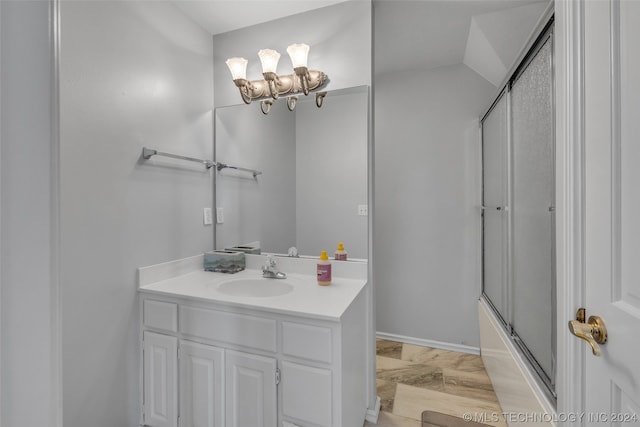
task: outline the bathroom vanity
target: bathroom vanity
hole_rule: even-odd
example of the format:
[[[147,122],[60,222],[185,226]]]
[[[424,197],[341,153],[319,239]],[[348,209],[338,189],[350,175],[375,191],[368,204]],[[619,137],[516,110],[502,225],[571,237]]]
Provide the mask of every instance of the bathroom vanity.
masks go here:
[[[366,263],[335,263],[333,285],[326,287],[317,286],[315,275],[315,259],[282,259],[281,269],[287,273],[287,279],[263,279],[260,266],[265,257],[249,255],[247,259],[247,269],[233,275],[202,271],[202,256],[139,269],[142,357],[141,399],[142,405],[141,426],[170,427],[199,425],[221,427],[321,427],[350,427],[363,425],[367,409],[368,370],[366,361],[368,348]]]

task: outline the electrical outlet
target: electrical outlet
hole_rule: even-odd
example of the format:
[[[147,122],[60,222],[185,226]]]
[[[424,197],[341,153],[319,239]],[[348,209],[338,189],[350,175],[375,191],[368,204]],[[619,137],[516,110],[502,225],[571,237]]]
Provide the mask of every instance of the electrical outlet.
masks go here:
[[[216,207],[216,222],[217,224],[221,224],[224,223],[224,211],[222,207],[218,207],[217,209]]]
[[[203,215],[203,219],[204,225],[212,225],[212,209],[210,208],[204,208]]]
[[[358,205],[358,215],[361,216],[368,216],[368,205],[364,204],[360,205]]]

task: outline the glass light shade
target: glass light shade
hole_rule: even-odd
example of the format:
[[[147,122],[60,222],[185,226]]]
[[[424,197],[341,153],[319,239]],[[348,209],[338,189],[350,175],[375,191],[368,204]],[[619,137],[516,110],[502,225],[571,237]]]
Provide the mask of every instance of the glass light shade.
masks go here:
[[[305,44],[293,44],[287,47],[287,51],[291,59],[292,64],[294,68],[303,67],[307,67],[307,63],[309,48],[309,46]]]
[[[233,80],[240,79],[246,79],[246,72],[248,61],[244,58],[235,57],[227,59],[226,63],[232,75]]]
[[[267,73],[269,72],[276,73],[278,63],[281,55],[277,51],[270,49],[263,49],[258,52],[259,57],[261,61],[263,73]]]

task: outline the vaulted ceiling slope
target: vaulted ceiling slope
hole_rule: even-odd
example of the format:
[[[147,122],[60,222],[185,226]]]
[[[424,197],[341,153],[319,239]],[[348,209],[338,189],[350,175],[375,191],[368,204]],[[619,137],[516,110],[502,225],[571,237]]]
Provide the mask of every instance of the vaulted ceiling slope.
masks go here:
[[[549,2],[544,0],[374,0],[374,22],[375,74],[414,70],[425,70],[463,63],[495,85],[500,83],[530,35]]]
[[[546,3],[536,3],[528,5],[511,8],[505,10],[472,16],[464,56],[463,63],[475,71],[496,86],[500,84],[518,56],[522,48],[526,43],[546,7]]]

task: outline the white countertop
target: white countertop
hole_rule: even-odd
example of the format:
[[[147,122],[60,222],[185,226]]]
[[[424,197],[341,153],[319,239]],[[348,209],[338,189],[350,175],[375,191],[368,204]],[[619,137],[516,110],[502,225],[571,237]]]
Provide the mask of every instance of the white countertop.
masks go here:
[[[293,286],[293,290],[285,295],[262,297],[235,296],[220,292],[217,288],[223,281],[247,278],[262,278],[262,272],[257,266],[261,265],[264,256],[247,256],[247,269],[234,274],[217,273],[204,271],[202,267],[202,255],[139,269],[139,289],[141,293],[191,299],[236,307],[337,321],[367,284],[366,275],[366,262],[364,267],[344,264],[335,270],[344,270],[347,277],[334,275],[330,286],[318,286],[315,275],[299,273],[310,270],[310,266],[315,264],[315,260],[283,260],[289,271],[281,267],[287,274],[287,279],[282,279]],[[280,279],[263,279],[267,280],[282,280]]]

